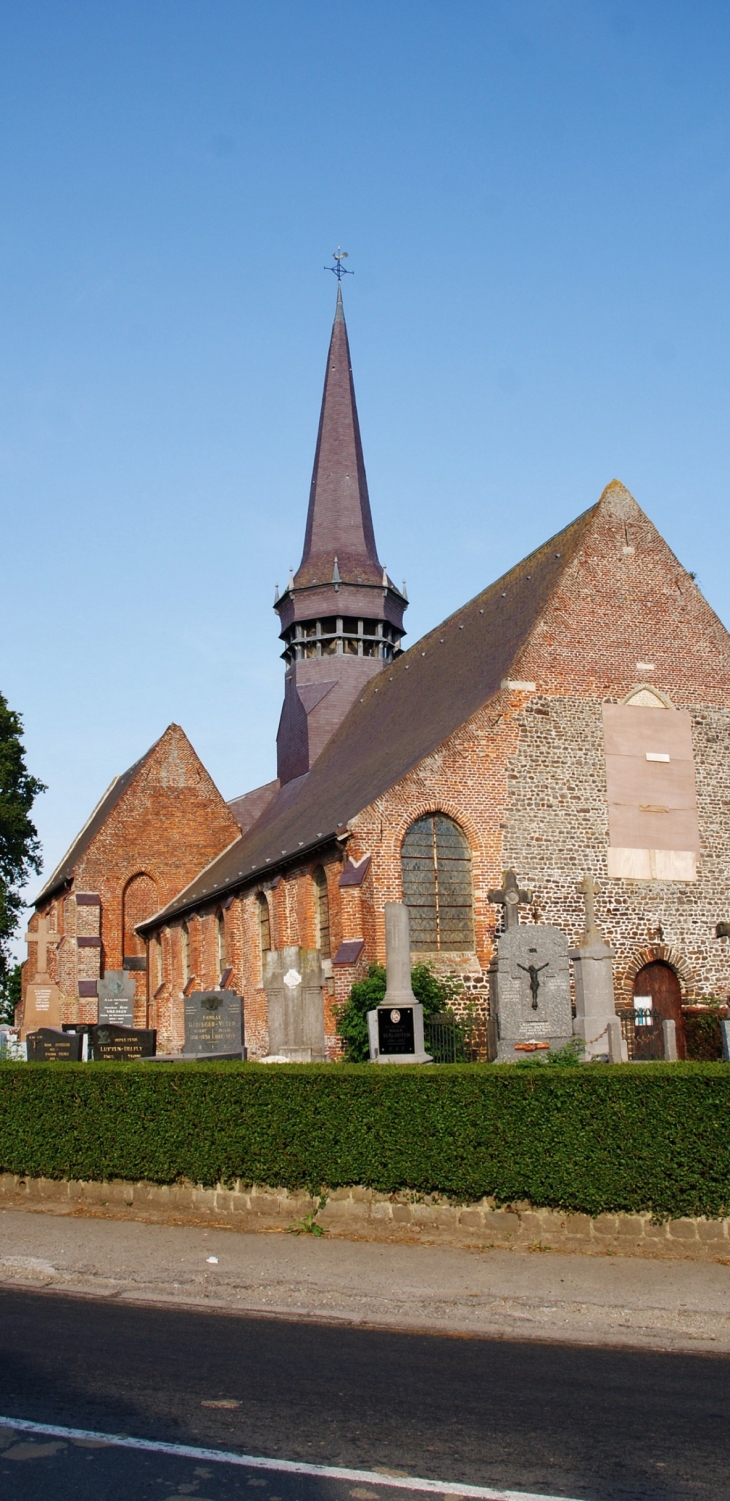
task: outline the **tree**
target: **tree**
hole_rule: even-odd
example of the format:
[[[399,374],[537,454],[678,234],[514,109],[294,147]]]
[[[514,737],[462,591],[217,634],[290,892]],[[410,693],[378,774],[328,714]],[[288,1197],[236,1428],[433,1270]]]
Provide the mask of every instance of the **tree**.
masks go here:
[[[385,996],[386,986],[386,971],[383,965],[371,964],[366,977],[353,984],[347,1001],[336,1009],[337,1032],[346,1045],[347,1062],[363,1062],[369,1059],[367,1012],[378,1006]],[[461,987],[458,981],[449,976],[440,977],[431,966],[420,962],[412,968],[411,978],[413,993],[424,1009],[424,1020],[447,1010]]]
[[[45,788],[44,784],[27,771],[22,734],[22,721],[19,715],[10,709],[4,696],[0,693],[0,1002],[5,1013],[12,1003],[18,985],[17,968],[10,954],[10,943],[17,930],[23,903],[20,891],[32,872],[39,872],[41,865],[41,852],[37,831],[30,817],[34,800]]]

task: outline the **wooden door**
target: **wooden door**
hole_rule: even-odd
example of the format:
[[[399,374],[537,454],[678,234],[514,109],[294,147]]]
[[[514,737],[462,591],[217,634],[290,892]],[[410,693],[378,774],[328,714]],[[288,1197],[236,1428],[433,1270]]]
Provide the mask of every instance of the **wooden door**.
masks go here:
[[[686,1058],[686,1047],[681,1006],[681,989],[676,973],[670,965],[661,961],[656,961],[644,966],[634,978],[634,997],[651,996],[653,1013],[658,1023],[668,1020],[674,1020],[676,1031],[677,1054],[679,1059]]]

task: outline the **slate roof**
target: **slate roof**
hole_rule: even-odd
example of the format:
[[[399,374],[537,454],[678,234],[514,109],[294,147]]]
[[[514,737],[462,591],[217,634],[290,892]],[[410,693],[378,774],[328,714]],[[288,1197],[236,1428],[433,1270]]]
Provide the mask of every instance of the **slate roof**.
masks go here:
[[[254,825],[162,911],[140,927],[146,930],[225,891],[268,873],[334,837],[351,819],[428,756],[498,691],[581,543],[598,508],[596,504],[410,648],[371,680],[309,772],[283,786]]]
[[[338,284],[336,310],[328,355],[302,558],[294,580],[295,588],[329,581],[332,577],[334,560],[337,555],[340,578],[344,581],[381,584],[383,572],[377,553],[370,506],[341,290]]]
[[[56,893],[71,883],[77,864],[133,780],[135,776],[148,759],[158,741],[149,750],[123,774],[114,778],[87,821],[35,900],[34,906],[38,907]]]
[[[274,797],[281,786],[277,778],[270,782],[228,801],[228,806],[239,824],[242,834],[246,834],[253,825],[260,817]]]

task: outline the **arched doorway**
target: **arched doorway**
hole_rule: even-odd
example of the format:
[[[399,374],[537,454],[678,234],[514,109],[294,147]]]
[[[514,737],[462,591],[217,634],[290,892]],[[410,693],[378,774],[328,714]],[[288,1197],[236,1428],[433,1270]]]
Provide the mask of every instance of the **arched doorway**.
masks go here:
[[[642,997],[651,997],[653,1018],[659,1024],[666,1020],[675,1021],[677,1052],[678,1059],[686,1058],[686,1047],[681,1004],[681,986],[675,970],[666,962],[658,960],[645,965],[639,970],[634,979],[633,992],[635,1003],[640,1006]],[[637,1027],[637,1042],[639,1039],[639,1031]]]

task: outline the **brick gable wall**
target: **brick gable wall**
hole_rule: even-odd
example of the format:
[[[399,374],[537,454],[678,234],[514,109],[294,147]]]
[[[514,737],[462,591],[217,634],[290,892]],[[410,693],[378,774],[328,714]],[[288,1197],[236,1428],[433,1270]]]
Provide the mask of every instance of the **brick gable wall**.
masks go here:
[[[94,982],[105,969],[121,969],[124,960],[123,927],[125,889],[142,873],[150,879],[149,893],[156,893],[156,910],[167,902],[239,834],[237,823],[181,728],[172,724],[156,744],[117,804],[77,862],[71,888],[37,911],[29,926],[34,929],[41,915],[51,916],[56,930],[65,936],[48,964],[64,996],[63,1021],[90,1022],[97,1019],[96,996],[79,996],[79,980]],[[147,1026],[147,975],[136,971],[135,1025]],[[35,955],[33,951],[24,967],[24,986],[35,976]],[[77,893],[95,893],[101,905],[77,904]],[[82,942],[94,937],[98,948]]]

